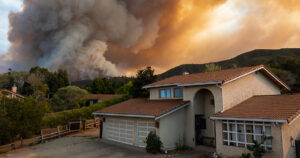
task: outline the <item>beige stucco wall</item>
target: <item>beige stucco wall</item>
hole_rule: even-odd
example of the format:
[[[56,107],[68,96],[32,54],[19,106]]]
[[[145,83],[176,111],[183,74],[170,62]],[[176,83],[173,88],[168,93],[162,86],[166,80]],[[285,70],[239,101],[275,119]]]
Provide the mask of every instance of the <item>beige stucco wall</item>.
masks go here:
[[[159,97],[159,90],[162,89],[171,89],[171,98],[161,98],[164,99],[180,99],[178,98],[174,98],[174,88],[180,88],[175,86],[171,86],[169,87],[154,88],[152,88],[148,91],[150,91],[150,98],[148,99],[153,100],[162,99],[160,98]]]
[[[294,145],[293,146],[292,144],[291,137],[295,140],[300,140],[300,118],[297,118],[295,121],[290,124],[284,124],[282,127],[282,138],[283,144],[282,142],[283,150],[283,154],[285,158],[294,158],[295,156],[295,150]],[[293,140],[293,144],[295,143],[294,142]]]
[[[229,83],[222,86],[223,104],[223,110],[226,110],[238,104],[251,97],[255,95],[271,95],[280,94],[280,88],[271,81],[264,76],[261,72],[256,72],[258,73],[253,73],[234,81]]]
[[[159,135],[161,140],[163,144],[163,149],[166,150],[171,150],[176,148],[176,142],[177,144],[180,140],[183,144],[184,140],[185,126],[185,114],[186,108],[182,109],[181,109],[167,116],[160,119],[159,122],[160,123],[159,128]]]
[[[205,86],[189,87],[185,87],[183,90],[184,98],[182,98],[186,101],[190,101],[192,103],[186,108],[185,125],[186,125],[185,140],[186,145],[193,147],[195,146],[195,115],[194,108],[195,110],[194,98],[197,92],[203,89],[207,89],[208,90],[213,94],[215,103],[215,112],[218,112],[222,110],[222,89],[214,85],[210,85],[212,86]]]
[[[241,153],[248,153],[249,151],[244,147],[240,147],[223,145],[222,126],[222,121],[216,121],[216,144],[216,150],[218,154],[224,157],[239,157],[243,154]],[[271,135],[273,136],[272,143],[272,150],[271,152],[264,155],[264,158],[282,158],[283,153],[282,149],[281,128],[281,124],[276,124],[278,125],[273,124],[271,127]]]

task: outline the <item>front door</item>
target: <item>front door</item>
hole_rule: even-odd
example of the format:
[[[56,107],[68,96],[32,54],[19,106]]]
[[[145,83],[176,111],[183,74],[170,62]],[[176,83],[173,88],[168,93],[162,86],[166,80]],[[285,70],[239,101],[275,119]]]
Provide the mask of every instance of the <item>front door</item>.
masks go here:
[[[206,121],[203,117],[205,116],[201,115],[195,115],[195,141],[196,145],[203,145],[203,137],[201,133],[202,130],[206,128]]]

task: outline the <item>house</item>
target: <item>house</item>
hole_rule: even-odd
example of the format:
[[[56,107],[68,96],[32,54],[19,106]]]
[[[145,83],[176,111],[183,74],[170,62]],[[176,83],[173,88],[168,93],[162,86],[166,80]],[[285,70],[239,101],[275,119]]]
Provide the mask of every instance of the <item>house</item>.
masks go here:
[[[83,97],[87,100],[87,106],[98,103],[102,101],[116,98],[119,98],[123,95],[113,94],[87,94]]]
[[[93,113],[93,114],[104,117],[102,136],[106,139],[137,146],[144,147],[144,139],[150,131],[155,131],[160,137],[165,150],[171,150],[176,148],[176,143],[181,141],[186,145],[193,147],[200,145],[215,146],[218,154],[225,156],[240,156],[243,152],[247,152],[246,146],[252,144],[252,140],[260,141],[262,135],[270,135],[274,138],[265,142],[264,147],[271,152],[266,155],[266,157],[293,157],[295,140],[300,139],[297,134],[300,134],[300,121],[298,116],[300,109],[300,94],[286,95],[281,95],[281,91],[286,90],[291,90],[288,86],[263,65],[256,66],[230,69],[211,72],[207,72],[175,76],[144,86],[145,89],[149,89],[150,93],[150,97],[146,99],[132,99],[115,105]]]
[[[21,99],[19,98],[23,99],[24,97],[24,96],[17,93],[17,86],[14,85],[12,88],[12,90],[4,89],[0,89],[0,97],[4,95],[5,96],[9,98],[14,98]]]

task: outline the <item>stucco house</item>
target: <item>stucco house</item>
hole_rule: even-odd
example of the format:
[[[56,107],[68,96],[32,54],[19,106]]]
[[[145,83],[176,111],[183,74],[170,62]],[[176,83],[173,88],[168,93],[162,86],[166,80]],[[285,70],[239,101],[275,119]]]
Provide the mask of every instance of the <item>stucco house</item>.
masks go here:
[[[294,157],[295,152],[294,141],[300,139],[300,121],[299,117],[300,107],[300,94],[281,95],[281,90],[291,90],[288,86],[263,65],[230,69],[211,72],[207,72],[175,76],[144,86],[145,89],[149,89],[151,96],[147,99],[132,99],[115,105],[93,113],[104,118],[103,125],[102,138],[141,147],[145,147],[144,140],[150,131],[155,131],[160,137],[165,150],[171,150],[176,148],[176,143],[181,141],[186,145],[193,147],[200,145],[207,145],[216,147],[217,154],[225,156],[240,156],[243,152],[248,152],[246,146],[252,143],[253,140],[260,141],[262,135],[273,136],[273,139],[265,142],[264,147],[271,152],[265,157]]]
[[[0,97],[5,96],[9,98],[13,98],[22,99],[24,98],[24,96],[17,93],[17,86],[14,85],[11,90],[5,89],[0,89]]]

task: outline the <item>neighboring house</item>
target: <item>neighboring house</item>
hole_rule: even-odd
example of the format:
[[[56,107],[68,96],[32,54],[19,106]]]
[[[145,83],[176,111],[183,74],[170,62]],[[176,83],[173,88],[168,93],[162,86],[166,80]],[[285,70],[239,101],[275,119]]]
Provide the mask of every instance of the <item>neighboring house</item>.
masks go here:
[[[171,150],[176,148],[176,143],[182,141],[186,145],[193,147],[200,145],[204,145],[215,146],[218,154],[226,156],[240,156],[243,152],[247,152],[246,146],[253,140],[260,140],[263,134],[273,136],[272,141],[268,140],[263,146],[273,152],[266,154],[266,157],[293,157],[294,151],[294,141],[300,139],[297,134],[300,134],[300,121],[298,116],[300,109],[300,94],[286,95],[280,95],[282,90],[291,90],[288,86],[261,64],[260,66],[247,67],[192,74],[188,74],[171,77],[142,87],[150,90],[150,99],[132,99],[115,105],[93,113],[95,115],[103,116],[104,118],[102,135],[106,139],[116,141],[137,146],[144,147],[144,141],[149,131],[155,131],[160,137],[165,150]]]
[[[88,106],[94,104],[98,103],[105,100],[117,98],[119,98],[123,95],[113,94],[87,94],[83,97],[87,100],[87,104]]]
[[[18,87],[14,86],[13,85],[12,90],[4,89],[0,89],[0,96],[4,96],[3,95],[9,98],[22,98],[23,100],[24,96],[17,93],[17,88]]]

